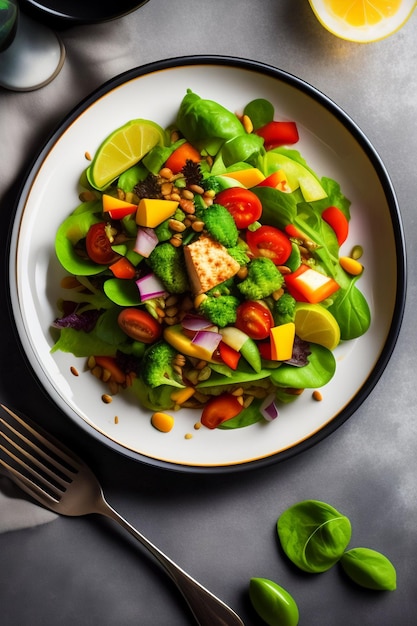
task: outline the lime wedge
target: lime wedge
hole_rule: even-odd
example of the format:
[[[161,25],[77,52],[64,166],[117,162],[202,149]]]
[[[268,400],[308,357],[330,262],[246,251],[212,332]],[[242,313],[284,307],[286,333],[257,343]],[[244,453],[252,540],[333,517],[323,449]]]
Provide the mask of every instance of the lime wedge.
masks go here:
[[[306,341],[319,344],[333,351],[340,342],[340,327],[334,316],[325,308],[319,304],[297,303],[295,317],[295,333],[302,339]]]
[[[102,190],[109,186],[120,174],[138,162],[156,145],[165,145],[165,132],[159,125],[151,121],[142,119],[136,119],[127,123],[110,134],[102,143],[97,150],[93,160],[87,171],[87,178],[92,187],[98,190]]]

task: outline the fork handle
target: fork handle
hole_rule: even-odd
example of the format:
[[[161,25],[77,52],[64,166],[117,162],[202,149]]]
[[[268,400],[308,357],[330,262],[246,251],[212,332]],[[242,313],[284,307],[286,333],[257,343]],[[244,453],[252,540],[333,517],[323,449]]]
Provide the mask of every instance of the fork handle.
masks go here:
[[[147,549],[161,564],[183,595],[197,622],[201,626],[244,626],[243,622],[235,612],[217,597],[189,575],[137,530],[103,499],[97,503],[97,512],[111,518],[125,529]]]

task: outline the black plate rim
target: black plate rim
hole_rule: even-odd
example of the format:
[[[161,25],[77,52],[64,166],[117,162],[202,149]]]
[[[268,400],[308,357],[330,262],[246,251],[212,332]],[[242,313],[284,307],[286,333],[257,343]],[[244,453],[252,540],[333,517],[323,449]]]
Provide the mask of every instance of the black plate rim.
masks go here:
[[[377,174],[387,199],[392,224],[397,255],[397,280],[394,313],[385,343],[373,369],[350,403],[345,407],[328,423],[310,437],[287,449],[260,459],[230,465],[210,466],[183,465],[152,458],[126,449],[110,439],[79,418],[75,422],[82,430],[111,449],[130,459],[156,468],[187,473],[227,473],[259,468],[289,459],[313,447],[333,433],[356,412],[370,394],[381,377],[391,357],[398,339],[403,319],[406,299],[407,283],[407,260],[404,231],[399,206],[394,189],[385,165],[374,147],[359,127],[343,109],[321,91],[304,80],[288,72],[263,62],[238,57],[219,55],[191,55],[158,60],[126,71],[105,82],[84,99],[66,116],[52,133],[33,161],[19,191],[12,216],[7,253],[7,288],[10,295],[12,277],[10,271],[10,247],[14,223],[21,203],[35,176],[41,163],[60,136],[77,118],[86,109],[98,99],[110,91],[126,82],[147,74],[181,66],[198,65],[217,65],[241,68],[268,75],[297,88],[317,101],[334,115],[355,138],[370,160]],[[9,302],[12,323],[23,355],[34,377],[48,397],[66,418],[70,419],[43,387],[24,350]]]

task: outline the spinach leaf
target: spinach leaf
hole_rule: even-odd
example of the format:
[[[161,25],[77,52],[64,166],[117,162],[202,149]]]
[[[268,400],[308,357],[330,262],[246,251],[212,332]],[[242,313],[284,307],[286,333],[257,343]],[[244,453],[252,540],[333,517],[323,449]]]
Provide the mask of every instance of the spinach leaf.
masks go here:
[[[234,113],[231,112],[221,105],[211,100],[202,99],[202,98],[188,89],[180,105],[177,117],[177,124],[178,128],[187,140],[193,144],[200,152],[204,151],[213,156],[218,152],[224,141],[246,133],[243,126]]]
[[[311,573],[319,573],[330,569],[342,556],[351,538],[351,525],[349,519],[327,503],[315,500],[306,500],[292,506],[282,513],[277,522],[277,530],[281,545],[288,558],[297,566],[304,571]]]
[[[340,565],[348,576],[356,583],[366,588],[377,590],[396,590],[396,571],[389,559],[382,554],[374,550],[367,548],[354,548],[344,553],[340,561]]]
[[[255,134],[244,134],[227,141],[223,145],[220,152],[221,157],[226,168],[238,162],[245,162],[252,158],[256,157],[262,149],[264,140],[259,136]]]
[[[297,214],[297,210],[298,204],[303,200],[300,190],[298,189],[290,193],[283,192],[271,187],[263,186],[251,188],[251,191],[256,194],[262,204],[262,215],[260,219],[261,223],[274,226],[280,229],[284,229],[289,224],[293,222]]]
[[[85,238],[90,227],[94,224],[101,221],[95,214],[97,210],[100,211],[99,204],[95,202],[93,203],[83,204],[60,225],[57,231],[55,239],[55,251],[58,259],[65,270],[72,274],[77,275],[89,276],[103,272],[103,266],[95,263],[91,260],[80,257],[76,252],[74,247],[81,239]]]
[[[132,345],[127,342],[124,344],[118,344],[110,343],[101,339],[98,335],[95,329],[88,333],[82,330],[76,330],[72,328],[63,328],[60,332],[59,339],[51,349],[51,353],[58,351],[70,353],[77,357],[88,357],[92,355],[111,356],[115,356],[117,349],[130,354]]]
[[[332,352],[326,348],[317,344],[310,343],[310,347],[311,353],[308,357],[308,365],[301,367],[296,367],[284,363],[278,368],[270,370],[270,379],[273,384],[280,387],[301,388],[314,388],[323,386],[331,380],[336,370],[336,361]]]
[[[371,320],[369,305],[361,291],[357,288],[355,284],[358,277],[355,277],[347,281],[344,287],[335,294],[333,303],[328,309],[334,316],[337,320],[340,327],[341,335],[341,339],[352,339],[360,336],[368,330]]]
[[[103,289],[108,298],[116,304],[120,306],[135,306],[141,303],[140,294],[135,282],[116,278],[109,278],[103,285]]]
[[[252,123],[254,130],[258,129],[270,122],[274,120],[274,107],[271,102],[267,100],[262,98],[258,98],[248,103],[245,107],[243,113],[249,117]]]

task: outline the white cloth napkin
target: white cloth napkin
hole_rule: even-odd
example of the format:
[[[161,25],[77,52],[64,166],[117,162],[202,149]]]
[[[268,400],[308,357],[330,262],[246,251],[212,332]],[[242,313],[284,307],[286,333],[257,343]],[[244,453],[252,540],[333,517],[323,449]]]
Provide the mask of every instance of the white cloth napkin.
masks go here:
[[[54,520],[58,515],[41,507],[25,499],[25,497],[13,484],[11,480],[6,477],[0,476],[0,532],[5,532],[32,527]]]

